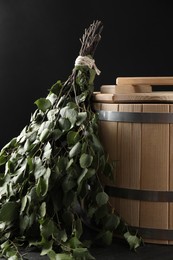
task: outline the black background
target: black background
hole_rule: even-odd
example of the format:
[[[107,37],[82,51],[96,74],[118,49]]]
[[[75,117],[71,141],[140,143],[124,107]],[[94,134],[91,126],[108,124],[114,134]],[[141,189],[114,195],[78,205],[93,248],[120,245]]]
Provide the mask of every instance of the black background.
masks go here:
[[[86,28],[95,20],[101,20],[104,27],[101,40],[95,54],[96,65],[101,71],[101,75],[95,79],[95,90],[99,90],[102,84],[115,84],[116,77],[123,76],[173,76],[173,10],[171,1],[152,1],[106,0],[101,1],[87,0],[83,1],[73,0],[0,0],[0,148],[14,137],[19,134],[23,127],[29,122],[31,114],[35,109],[34,101],[41,97],[45,97],[48,93],[48,89],[59,79],[63,81],[70,75],[76,58],[80,48],[80,39]]]

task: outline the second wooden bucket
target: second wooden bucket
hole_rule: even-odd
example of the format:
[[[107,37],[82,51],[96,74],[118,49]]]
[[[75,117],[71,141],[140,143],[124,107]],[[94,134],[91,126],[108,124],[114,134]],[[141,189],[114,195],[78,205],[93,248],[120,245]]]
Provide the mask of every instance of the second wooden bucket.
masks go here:
[[[110,89],[112,88],[116,90],[115,86],[109,86],[109,93],[105,93],[107,88],[104,86],[104,93],[100,92],[94,93],[94,108],[99,113],[100,125],[100,132],[101,140],[106,151],[109,154],[110,160],[116,162],[116,167],[114,173],[115,182],[104,182],[105,190],[110,197],[111,204],[129,225],[137,229],[145,242],[164,244],[173,244],[173,91],[167,92],[127,93],[117,93]],[[156,84],[160,83],[166,82],[161,78],[156,78]],[[143,79],[142,83],[137,85],[149,84]],[[134,83],[130,83],[133,88]],[[173,77],[171,79],[173,86]]]

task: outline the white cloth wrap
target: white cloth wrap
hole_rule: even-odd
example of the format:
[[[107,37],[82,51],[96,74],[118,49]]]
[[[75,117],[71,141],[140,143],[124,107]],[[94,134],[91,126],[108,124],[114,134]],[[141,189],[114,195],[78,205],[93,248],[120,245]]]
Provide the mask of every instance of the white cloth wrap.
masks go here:
[[[95,60],[87,56],[80,56],[80,55],[76,58],[75,62],[75,66],[87,66],[91,69],[93,68],[98,76],[99,74],[100,76],[101,71],[99,70],[95,64]]]

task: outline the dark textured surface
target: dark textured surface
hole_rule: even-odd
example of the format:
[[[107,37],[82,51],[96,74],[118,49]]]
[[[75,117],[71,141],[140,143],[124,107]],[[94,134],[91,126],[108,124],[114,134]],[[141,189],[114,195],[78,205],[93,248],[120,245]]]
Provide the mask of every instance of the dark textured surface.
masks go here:
[[[109,246],[99,246],[97,245],[90,248],[90,253],[94,256],[96,260],[173,260],[173,245],[164,245],[150,244],[146,244],[140,247],[136,250],[136,252],[130,250],[128,245],[123,241],[118,239],[115,239],[113,243]],[[40,256],[40,252],[35,250],[28,250],[30,251],[23,250],[22,254],[23,253],[26,253],[26,259],[33,260],[43,260],[50,259],[46,256]]]
[[[96,260],[173,260],[173,245],[169,245],[155,244],[144,243],[142,246],[138,247],[136,251],[130,250],[129,246],[125,240],[120,238],[114,237],[112,244],[109,246],[104,246],[99,242],[98,242],[89,249],[90,253],[94,256]],[[28,250],[23,250],[22,249],[21,254],[25,254],[25,259],[32,260],[46,260],[50,259],[46,256],[40,256],[40,252],[36,249],[29,248]],[[88,240],[93,239],[97,235],[97,231],[94,229],[84,225],[83,228],[83,233],[84,239]],[[0,260],[2,259],[4,258],[0,258]]]
[[[121,260],[134,260],[157,260],[172,260],[173,258],[173,246],[167,245],[162,245],[146,244],[142,247],[138,248],[136,252],[132,251],[129,250],[129,247],[120,242],[114,242],[111,246],[104,248],[93,248],[91,251],[97,260],[106,260],[104,259],[111,260],[116,260],[114,259]]]
[[[115,240],[112,245],[107,247],[99,246],[92,247],[90,250],[91,254],[96,258],[96,260],[145,260],[172,260],[173,258],[173,246],[169,245],[165,245],[145,244],[145,245],[138,248],[136,252],[132,251],[130,251],[128,245],[127,245],[121,241]],[[49,259],[48,257],[44,256],[40,256],[40,253],[36,251],[24,251],[24,253],[28,253],[26,255],[27,259],[34,260],[44,260]]]

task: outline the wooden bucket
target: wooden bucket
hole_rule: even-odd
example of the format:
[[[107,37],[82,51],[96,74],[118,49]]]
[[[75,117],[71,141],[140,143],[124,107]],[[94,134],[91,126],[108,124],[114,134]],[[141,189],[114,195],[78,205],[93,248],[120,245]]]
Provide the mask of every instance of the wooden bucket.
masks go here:
[[[156,91],[152,91],[154,85],[173,85],[173,77],[158,77],[150,78],[117,78],[116,85],[101,86],[101,92],[95,92],[93,96],[94,109],[99,113],[100,125],[100,134],[103,145],[111,160],[116,162],[116,167],[114,173],[115,182],[104,181],[105,190],[110,197],[111,204],[124,220],[131,226],[138,230],[144,241],[149,243],[166,244],[173,244],[173,92]]]

